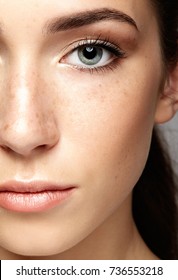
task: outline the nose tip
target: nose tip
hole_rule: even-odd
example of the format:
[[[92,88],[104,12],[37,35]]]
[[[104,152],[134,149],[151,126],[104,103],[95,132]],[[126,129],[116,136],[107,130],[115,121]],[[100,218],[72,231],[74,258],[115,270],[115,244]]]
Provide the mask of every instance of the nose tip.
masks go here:
[[[12,152],[25,157],[32,155],[33,152],[39,151],[43,152],[52,148],[58,143],[59,139],[59,133],[58,129],[57,122],[54,115],[46,112],[49,110],[43,108],[41,112],[37,112],[37,108],[32,107],[32,103],[29,107],[33,109],[26,108],[26,110],[21,111],[17,109],[12,110],[12,106],[9,110],[2,111],[5,113],[0,112],[2,117],[0,119],[0,147],[5,151]]]
[[[3,150],[9,153],[17,154],[18,155],[24,157],[30,157],[30,154],[31,156],[33,152],[38,150],[39,151],[41,150],[46,151],[51,148],[49,147],[51,146],[46,145],[36,146],[38,147],[23,146],[23,147],[20,145],[5,145],[1,146]]]
[[[25,127],[21,125],[16,125],[8,126],[10,125],[5,125],[3,129],[1,129],[0,136],[0,144],[1,148],[5,151],[12,152],[25,157],[29,156],[33,153],[37,151],[46,151],[50,149],[56,145],[58,141],[58,136],[56,132],[55,134],[55,130],[47,129],[40,129],[40,126],[35,128],[33,123],[33,125],[29,125]]]

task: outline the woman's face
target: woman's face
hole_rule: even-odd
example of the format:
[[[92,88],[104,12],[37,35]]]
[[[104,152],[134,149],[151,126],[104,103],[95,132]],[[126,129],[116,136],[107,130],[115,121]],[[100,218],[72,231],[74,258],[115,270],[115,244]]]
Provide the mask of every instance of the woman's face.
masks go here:
[[[156,18],[149,1],[131,0],[125,1],[97,0],[86,1],[76,0],[59,1],[55,0],[22,1],[0,0],[0,20],[1,24],[0,49],[0,189],[11,193],[7,202],[0,197],[0,245],[7,250],[21,255],[50,255],[59,253],[76,245],[90,234],[124,205],[143,170],[147,158],[157,105],[162,73],[161,55]],[[58,191],[55,198],[54,185],[56,189],[74,187],[71,191]],[[29,205],[31,196],[33,205]],[[45,187],[50,197],[47,198]],[[35,196],[34,191],[41,193]]]

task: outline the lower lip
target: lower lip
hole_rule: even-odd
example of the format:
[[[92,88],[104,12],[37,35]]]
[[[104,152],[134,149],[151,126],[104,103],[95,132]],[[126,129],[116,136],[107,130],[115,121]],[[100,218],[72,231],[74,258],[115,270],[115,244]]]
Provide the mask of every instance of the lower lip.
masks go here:
[[[61,203],[69,197],[72,193],[74,189],[75,188],[69,188],[71,189],[49,191],[45,191],[37,193],[29,193],[5,192],[0,192],[0,207],[2,207],[8,210],[16,212],[42,212],[50,209],[53,208]]]

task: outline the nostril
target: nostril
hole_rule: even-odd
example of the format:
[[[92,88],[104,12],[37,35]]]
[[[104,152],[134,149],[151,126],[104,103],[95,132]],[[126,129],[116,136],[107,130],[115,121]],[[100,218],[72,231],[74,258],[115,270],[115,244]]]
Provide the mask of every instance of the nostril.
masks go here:
[[[15,153],[13,149],[10,147],[3,145],[5,146],[2,145],[0,146],[3,151],[8,154],[10,154]]]
[[[42,150],[47,149],[48,145],[43,144],[43,145],[38,146],[37,148],[38,150]]]
[[[51,145],[50,145],[45,144],[41,145],[35,148],[35,150],[41,151],[48,150],[51,148]]]
[[[1,149],[7,152],[9,152],[11,150],[8,146],[2,145],[1,144]]]

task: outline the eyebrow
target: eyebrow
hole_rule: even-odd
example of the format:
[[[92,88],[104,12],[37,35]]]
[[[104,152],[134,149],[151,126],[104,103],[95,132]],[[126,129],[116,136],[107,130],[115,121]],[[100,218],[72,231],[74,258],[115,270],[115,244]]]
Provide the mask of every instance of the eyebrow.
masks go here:
[[[132,18],[128,15],[118,10],[105,8],[101,8],[103,9],[97,9],[71,14],[67,16],[60,17],[46,23],[43,29],[43,33],[45,34],[49,34],[49,33],[53,34],[61,31],[65,31],[93,24],[100,21],[116,20],[117,21],[126,23],[134,27],[138,30],[137,24],[136,23],[133,18]]]

